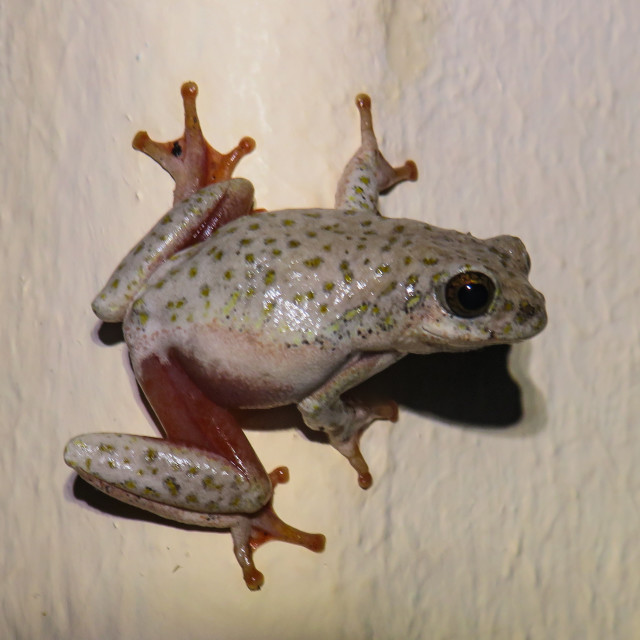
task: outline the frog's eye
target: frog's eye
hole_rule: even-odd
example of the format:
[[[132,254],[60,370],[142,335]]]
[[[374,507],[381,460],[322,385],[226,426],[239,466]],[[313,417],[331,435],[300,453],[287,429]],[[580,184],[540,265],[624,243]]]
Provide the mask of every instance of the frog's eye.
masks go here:
[[[492,280],[486,275],[479,272],[471,271],[460,273],[450,279],[445,286],[445,297],[448,308],[454,315],[465,318],[472,318],[477,317],[485,313],[493,301],[496,287]]]

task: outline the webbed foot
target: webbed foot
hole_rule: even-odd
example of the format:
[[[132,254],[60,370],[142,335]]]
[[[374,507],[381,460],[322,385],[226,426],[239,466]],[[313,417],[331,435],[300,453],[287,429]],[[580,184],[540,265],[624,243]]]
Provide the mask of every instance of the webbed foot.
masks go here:
[[[152,141],[146,131],[139,131],[135,136],[132,143],[133,148],[141,151],[153,159],[172,176],[176,184],[174,192],[174,205],[210,184],[230,179],[234,170],[240,159],[255,149],[255,141],[249,137],[243,137],[235,148],[225,155],[217,151],[205,139],[201,129],[196,107],[198,88],[195,82],[186,82],[180,87],[184,106],[185,126],[184,133],[179,139],[163,143]]]
[[[359,94],[355,101],[360,115],[361,145],[346,166],[339,181],[334,204],[337,209],[370,211],[377,214],[378,196],[387,192],[397,184],[404,181],[415,181],[418,177],[418,171],[415,162],[408,160],[402,167],[393,167],[384,157],[379,149],[373,126],[371,107],[371,100],[367,94]]]
[[[373,480],[368,465],[361,452],[359,445],[362,434],[371,423],[377,420],[385,420],[397,423],[398,417],[398,404],[392,400],[382,400],[366,405],[361,402],[350,402],[349,404],[355,409],[357,429],[346,438],[338,436],[329,437],[333,447],[347,459],[358,475],[358,485],[365,490],[371,487]]]
[[[404,181],[416,181],[418,177],[418,170],[415,162],[408,159],[402,167],[392,167],[384,157],[379,149],[373,126],[370,97],[365,94],[358,94],[355,100],[360,117],[362,144],[361,149],[376,152],[376,175],[378,182],[377,188],[380,194],[389,190],[395,185]]]
[[[325,547],[326,537],[321,534],[313,534],[302,531],[287,524],[278,517],[273,509],[273,496],[268,504],[257,513],[245,518],[231,529],[236,558],[242,569],[245,582],[250,590],[258,590],[264,584],[264,576],[255,566],[253,559],[253,553],[259,546],[271,540],[277,540],[301,546],[315,552],[322,552]],[[289,474],[287,467],[278,467],[269,474],[274,490],[276,485],[288,482]]]

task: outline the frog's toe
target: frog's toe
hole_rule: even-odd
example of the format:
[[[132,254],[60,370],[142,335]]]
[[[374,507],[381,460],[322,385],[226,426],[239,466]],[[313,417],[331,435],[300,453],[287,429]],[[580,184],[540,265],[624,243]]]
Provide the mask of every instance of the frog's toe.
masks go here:
[[[253,559],[253,549],[250,542],[252,528],[249,519],[242,517],[230,530],[233,541],[234,553],[243,573],[244,580],[248,588],[253,591],[259,590],[264,583],[264,576],[255,566]]]
[[[260,513],[252,518],[252,530],[250,540],[250,546],[254,550],[266,542],[273,540],[277,540],[304,547],[315,552],[321,552],[325,549],[326,537],[322,534],[309,533],[300,530],[287,524],[278,517],[273,508],[272,503],[263,508]]]
[[[354,413],[348,432],[361,434],[374,422],[378,420],[397,422],[399,413],[398,406],[396,402],[390,399],[373,399],[365,397],[352,397],[344,402]]]
[[[344,456],[345,456],[351,465],[356,471],[358,475],[358,483],[361,488],[366,490],[371,487],[373,480],[368,465],[361,452],[359,446],[359,442],[362,431],[361,431],[345,440],[337,439],[331,439],[331,445]]]
[[[288,467],[282,466],[276,468],[268,474],[272,485],[274,487],[279,484],[286,484],[289,480],[289,472]]]
[[[264,583],[264,575],[258,570],[253,566],[249,568],[243,568],[243,576],[246,584],[249,589],[253,591],[256,591],[260,589]]]
[[[225,154],[219,152],[208,143],[202,132],[196,106],[196,98],[198,94],[198,88],[195,82],[185,82],[180,89],[183,101],[185,128],[184,133],[179,139],[163,143],[152,140],[145,131],[138,132],[132,142],[133,148],[142,152],[149,156],[171,175],[176,184],[174,192],[174,204],[178,203],[202,188],[214,183],[229,180],[240,159],[254,150],[256,141],[249,137],[243,137],[235,148]]]
[[[238,520],[231,530],[236,558],[242,569],[245,582],[250,590],[259,590],[264,582],[264,576],[255,566],[253,559],[253,552],[261,545],[271,540],[277,540],[301,546],[315,552],[323,552],[326,540],[324,535],[305,532],[295,528],[282,521],[275,512],[272,498],[267,505],[256,513]],[[277,467],[269,475],[273,486],[289,482],[289,473],[287,467]]]
[[[394,423],[397,422],[399,415],[399,409],[397,404],[395,401],[386,399],[372,405],[371,410],[374,417],[373,420],[383,420],[390,421]]]

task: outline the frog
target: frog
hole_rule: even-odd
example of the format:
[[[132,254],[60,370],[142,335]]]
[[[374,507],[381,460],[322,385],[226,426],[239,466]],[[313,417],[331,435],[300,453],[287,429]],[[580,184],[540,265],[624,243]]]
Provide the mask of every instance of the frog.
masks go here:
[[[354,389],[409,354],[464,351],[499,344],[513,344],[537,335],[547,322],[544,298],[527,280],[532,262],[521,239],[505,235],[483,239],[409,218],[382,216],[378,199],[400,183],[418,180],[414,161],[393,168],[380,151],[373,126],[371,100],[365,93],[357,96],[361,143],[339,178],[334,207],[270,211],[256,209],[252,182],[232,175],[240,159],[255,149],[254,139],[245,138],[227,155],[214,150],[203,136],[196,108],[197,84],[188,81],[182,88],[186,130],[180,139],[165,143],[153,142],[146,132],[138,132],[132,144],[158,162],[175,179],[174,205],[120,263],[93,302],[93,311],[105,323],[121,322],[134,374],[163,431],[162,437],[93,432],[71,438],[65,449],[64,460],[83,480],[116,499],[179,523],[230,531],[235,555],[248,589],[259,590],[265,577],[255,566],[253,552],[267,540],[282,540],[320,553],[325,547],[325,536],[298,530],[277,517],[273,506],[275,487],[290,480],[287,466],[266,471],[245,434],[238,412],[293,407],[309,429],[319,432],[354,467],[360,488],[369,489],[373,478],[359,447],[362,434],[375,420],[397,421],[398,408],[394,400],[358,397]]]

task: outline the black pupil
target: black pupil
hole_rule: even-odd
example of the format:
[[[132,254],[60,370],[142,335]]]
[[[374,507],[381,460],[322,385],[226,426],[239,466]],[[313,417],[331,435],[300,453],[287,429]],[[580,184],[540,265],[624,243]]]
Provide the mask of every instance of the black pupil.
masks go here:
[[[484,285],[477,283],[467,283],[460,287],[457,294],[458,300],[461,306],[466,310],[473,311],[482,308],[487,304],[489,297],[489,293],[487,289]]]

